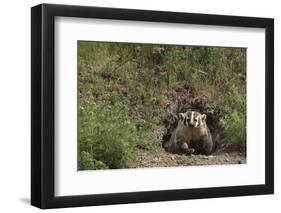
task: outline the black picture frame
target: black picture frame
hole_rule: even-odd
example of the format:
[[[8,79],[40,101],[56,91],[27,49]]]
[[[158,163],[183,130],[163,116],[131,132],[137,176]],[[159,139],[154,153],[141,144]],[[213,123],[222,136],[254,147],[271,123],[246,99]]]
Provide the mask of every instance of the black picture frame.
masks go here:
[[[97,7],[74,6],[46,4],[42,4],[31,8],[31,113],[31,204],[43,209],[50,208],[69,207],[112,204],[131,203],[175,200],[205,198],[213,198],[235,196],[270,194],[274,193],[274,20],[269,18],[244,17],[201,14],[155,11],[105,8]],[[93,18],[120,20],[126,20],[154,22],[191,24],[246,27],[255,28],[264,28],[266,33],[265,63],[265,70],[266,108],[265,112],[266,118],[265,139],[265,184],[259,185],[231,186],[208,188],[167,190],[123,193],[83,195],[64,196],[56,197],[54,194],[55,185],[54,156],[55,109],[54,60],[54,18],[59,16],[68,17]]]

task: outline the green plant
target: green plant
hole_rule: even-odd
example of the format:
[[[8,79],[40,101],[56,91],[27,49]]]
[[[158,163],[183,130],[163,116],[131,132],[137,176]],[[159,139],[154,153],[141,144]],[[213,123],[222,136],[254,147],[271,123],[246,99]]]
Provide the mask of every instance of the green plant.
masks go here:
[[[80,154],[79,169],[82,170],[93,170],[106,169],[108,168],[102,161],[94,160],[90,153],[86,152],[87,151],[82,151]]]
[[[220,125],[224,128],[228,141],[232,143],[236,143],[238,144],[245,145],[246,141],[246,96],[242,94],[244,94],[244,92],[240,92],[238,88],[233,86],[232,86],[225,99],[224,108],[224,115],[220,120]]]
[[[245,145],[246,143],[246,115],[243,113],[239,112],[236,110],[234,110],[234,111],[226,115],[222,118],[220,120],[220,125],[224,128],[227,138],[230,143],[234,143],[242,145]]]
[[[126,105],[121,103],[113,104],[108,101],[100,101],[93,104],[89,103],[80,106],[79,117],[79,143],[81,152],[85,150],[92,155],[95,159],[103,162],[110,168],[123,168],[134,167],[136,154],[136,144],[140,141],[136,128],[129,118],[128,113],[128,109]]]

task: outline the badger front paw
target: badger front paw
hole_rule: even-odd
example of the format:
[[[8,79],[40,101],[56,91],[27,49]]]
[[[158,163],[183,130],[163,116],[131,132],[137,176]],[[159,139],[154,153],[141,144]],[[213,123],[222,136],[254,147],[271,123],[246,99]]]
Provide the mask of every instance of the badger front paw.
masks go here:
[[[187,152],[186,154],[190,155],[194,153],[195,151],[196,150],[192,148],[188,150],[188,154]]]
[[[195,151],[196,150],[192,148],[190,149],[187,144],[188,143],[184,143],[181,145],[181,149],[183,153],[189,155],[194,153]]]

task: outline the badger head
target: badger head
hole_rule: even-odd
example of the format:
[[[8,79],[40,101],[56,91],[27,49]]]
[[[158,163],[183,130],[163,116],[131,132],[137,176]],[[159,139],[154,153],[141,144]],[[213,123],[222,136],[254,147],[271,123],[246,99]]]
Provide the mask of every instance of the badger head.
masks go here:
[[[197,112],[193,111],[188,111],[184,113],[179,113],[179,121],[181,121],[185,127],[186,126],[193,128],[196,128],[201,126],[206,120],[206,116],[205,114],[201,114]]]

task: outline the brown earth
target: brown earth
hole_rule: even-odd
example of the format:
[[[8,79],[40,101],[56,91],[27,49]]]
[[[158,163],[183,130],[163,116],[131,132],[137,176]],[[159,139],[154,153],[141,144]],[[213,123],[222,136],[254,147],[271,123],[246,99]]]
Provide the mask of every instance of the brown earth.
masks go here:
[[[212,165],[235,164],[246,164],[246,158],[244,154],[239,152],[223,153],[224,152],[219,153],[215,153],[209,156],[201,155],[181,155],[168,153],[164,151],[160,146],[159,148],[151,150],[139,150],[137,161],[137,168],[150,167],[164,167],[185,166],[208,165]]]

